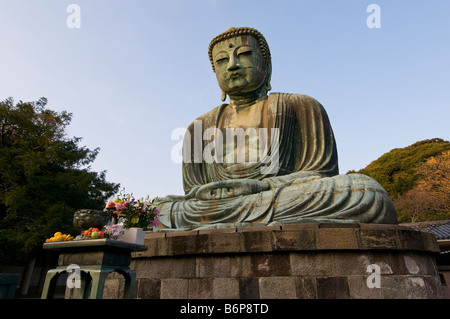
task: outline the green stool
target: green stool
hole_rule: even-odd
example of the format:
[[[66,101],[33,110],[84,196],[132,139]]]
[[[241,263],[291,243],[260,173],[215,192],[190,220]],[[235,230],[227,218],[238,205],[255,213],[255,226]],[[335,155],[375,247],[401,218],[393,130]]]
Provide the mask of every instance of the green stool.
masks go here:
[[[116,272],[124,276],[125,280],[125,287],[123,299],[134,298],[136,275],[135,271],[129,268],[131,261],[131,252],[147,250],[147,246],[107,239],[98,239],[94,240],[87,240],[60,242],[48,242],[43,245],[43,249],[53,250],[59,253],[57,268],[49,270],[47,273],[41,297],[43,299],[53,299],[57,281],[60,275],[66,273],[70,273],[67,283],[68,288],[79,288],[78,298],[88,299],[101,299],[103,295],[104,284],[109,274]]]
[[[15,293],[17,285],[19,284],[19,281],[20,275],[16,274],[6,274],[0,273],[0,299],[10,299],[14,298]]]

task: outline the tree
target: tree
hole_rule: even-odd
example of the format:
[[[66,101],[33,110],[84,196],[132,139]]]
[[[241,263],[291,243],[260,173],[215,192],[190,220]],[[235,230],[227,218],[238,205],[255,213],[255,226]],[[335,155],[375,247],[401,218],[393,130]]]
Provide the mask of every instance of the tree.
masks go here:
[[[433,156],[429,158],[416,169],[416,173],[420,176],[414,188],[397,197],[394,201],[394,205],[398,212],[400,221],[409,222],[414,222],[430,220],[450,219],[450,151],[446,151],[437,156]]]
[[[407,222],[416,222],[423,221],[426,212],[430,210],[432,205],[432,201],[430,197],[424,192],[416,189],[413,189],[408,191],[394,200],[394,205],[398,213],[398,217],[400,221]]]
[[[440,155],[431,157],[417,169],[417,173],[422,177],[419,179],[415,188],[420,191],[427,194],[432,203],[431,208],[432,209],[438,212],[450,213],[450,151],[445,151]]]
[[[450,219],[450,175],[449,171],[450,161],[450,143],[439,138],[434,138],[417,142],[407,147],[394,149],[386,153],[363,169],[357,172],[353,171],[348,172],[368,175],[378,181],[389,194],[397,211],[400,222]]]
[[[65,130],[73,115],[64,111],[59,113],[46,108],[47,99],[43,98],[36,102],[28,103],[20,102],[15,104],[12,98],[0,102],[0,243],[1,247],[0,256],[2,262],[16,262],[33,258],[40,250],[43,242],[56,231],[73,232],[72,220],[74,211],[81,208],[103,209],[106,200],[118,191],[119,185],[105,181],[105,172],[92,172],[89,164],[94,161],[100,148],[92,150],[77,145],[82,139],[78,137],[67,138]]]
[[[396,199],[397,197],[414,188],[418,180],[423,177],[415,170],[429,158],[433,156],[437,156],[443,152],[450,150],[450,142],[437,138],[419,141],[407,147],[394,149],[384,154],[379,158],[371,163],[365,168],[358,171],[357,173],[368,175],[379,182],[389,194],[392,199]]]

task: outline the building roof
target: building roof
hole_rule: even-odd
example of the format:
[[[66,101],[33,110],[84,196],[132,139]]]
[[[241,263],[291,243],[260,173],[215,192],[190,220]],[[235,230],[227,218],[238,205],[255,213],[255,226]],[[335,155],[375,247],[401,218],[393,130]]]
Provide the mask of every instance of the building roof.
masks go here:
[[[426,232],[432,233],[436,236],[437,240],[443,240],[450,239],[450,220],[441,220],[437,221],[431,221],[411,223],[405,223],[401,224],[401,225],[413,228],[413,229],[420,230]]]

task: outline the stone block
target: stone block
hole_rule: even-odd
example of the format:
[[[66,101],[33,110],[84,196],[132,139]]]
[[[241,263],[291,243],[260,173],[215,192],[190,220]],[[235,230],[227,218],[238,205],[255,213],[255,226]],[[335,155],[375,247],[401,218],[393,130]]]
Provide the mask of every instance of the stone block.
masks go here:
[[[347,276],[350,275],[365,274],[367,269],[368,265],[372,264],[373,254],[349,251],[335,252],[329,252],[329,257],[333,266],[332,268],[335,275],[339,276],[343,275]]]
[[[435,235],[430,233],[424,232],[422,230],[421,234],[425,249],[426,250],[437,253],[441,252]]]
[[[358,223],[319,223],[318,227],[321,228],[360,228],[360,224]]]
[[[317,294],[316,283],[315,277],[309,276],[303,276],[301,277],[297,277],[295,281],[296,291],[296,298],[301,299],[315,299],[317,298]]]
[[[240,256],[220,256],[214,257],[208,256],[202,257],[198,257],[196,261],[196,277],[200,278],[217,277],[231,277],[235,278],[240,277],[246,277],[251,275],[251,260],[250,256]]]
[[[105,284],[103,288],[103,294],[102,299],[119,299],[123,298],[124,294],[125,280],[124,276],[116,272],[112,272],[106,277]]]
[[[442,298],[442,290],[438,288],[436,277],[428,276],[404,275],[397,275],[393,276],[386,276],[381,278],[381,288],[383,292],[383,297],[387,299],[419,299]]]
[[[298,230],[293,230],[273,231],[273,245],[275,250],[290,250],[288,251],[297,250],[312,250],[316,248],[315,230],[311,229],[296,229]]]
[[[400,282],[399,275],[387,275],[385,276],[381,276],[381,280],[380,283],[381,287],[379,288],[381,291],[384,299],[404,299],[405,297],[405,292],[403,288],[400,284]]]
[[[360,225],[360,229],[363,230],[363,229],[378,230],[397,230],[397,225],[389,224],[381,224],[365,223],[361,223]]]
[[[171,244],[173,239],[162,236],[160,237],[146,237],[144,243],[148,247],[147,251],[133,253],[133,257],[137,258],[141,258],[157,256],[172,256],[172,248]]]
[[[416,274],[438,276],[437,266],[434,259],[430,258],[429,254],[412,253],[408,253],[403,256],[404,263],[405,261],[405,266],[409,274],[416,275]]]
[[[171,278],[161,280],[160,297],[162,299],[188,299],[188,279],[172,278]]]
[[[319,224],[317,223],[282,223],[281,226],[281,230],[285,231],[302,230],[315,230],[319,228]]]
[[[260,298],[259,287],[259,279],[254,277],[245,277],[243,278],[239,278],[239,285],[240,299],[258,299]]]
[[[355,230],[355,228],[321,228],[317,229],[316,234],[316,249],[343,249],[347,250],[352,249],[358,249],[359,245]]]
[[[121,280],[114,278],[115,279],[110,278],[106,280],[103,290],[103,294],[102,299],[116,299],[120,298],[120,293],[122,292],[123,294],[123,289],[121,292],[120,281]],[[74,297],[70,297],[66,296],[65,298],[76,298],[80,295],[72,296]],[[77,292],[80,293],[80,291]]]
[[[399,248],[405,250],[423,250],[425,249],[425,245],[422,236],[421,232],[409,229],[407,230],[401,229],[397,229],[399,241]]]
[[[291,276],[291,269],[290,258],[289,254],[259,254],[257,255],[252,255],[251,258],[252,275],[257,277],[278,276]]]
[[[370,288],[367,283],[369,277],[369,273],[368,275],[358,275],[348,276],[348,281],[350,298],[355,299],[383,299],[383,292],[381,288],[375,288],[377,287]]]
[[[335,266],[334,262],[329,253],[322,253],[324,252],[317,253],[313,252],[309,253],[295,253],[290,253],[291,275],[296,276],[330,276],[335,274]]]
[[[240,297],[239,286],[239,279],[235,278],[214,278],[213,281],[213,298],[216,299],[239,299]]]
[[[297,291],[296,278],[283,276],[284,277],[265,277],[259,278],[259,290],[261,299],[293,299],[297,298]]]
[[[187,231],[169,231],[165,233],[165,237],[169,238],[170,237],[182,237],[197,236],[199,233],[199,231],[195,230],[189,230]]]
[[[409,298],[420,299],[424,299],[428,298],[428,290],[424,281],[423,277],[419,276],[398,276],[398,281],[400,288],[404,293],[404,298],[411,299]]]
[[[207,234],[210,235],[232,233],[238,232],[236,227],[220,227],[218,228],[209,228],[199,229],[198,232],[199,235]]]
[[[161,280],[155,279],[145,278],[141,278],[137,280],[136,285],[136,295],[141,299],[159,299],[161,294]]]
[[[425,286],[427,290],[427,297],[431,299],[440,299],[445,298],[444,293],[444,288],[441,284],[440,280],[438,276],[423,276],[423,279],[425,283]],[[436,287],[441,287],[437,290]]]
[[[242,233],[251,232],[264,232],[277,231],[281,230],[281,226],[279,225],[275,225],[273,226],[259,226],[243,227],[239,227],[238,226],[237,231]]]
[[[342,276],[342,277],[337,276],[335,277],[317,277],[316,279],[317,295],[319,299],[347,299],[350,297],[349,288],[347,280],[347,277]]]
[[[214,279],[212,278],[194,278],[188,280],[188,298],[193,299],[209,299],[213,298],[213,283]]]
[[[265,231],[244,231],[240,233],[241,238],[242,242],[242,247],[244,252],[268,252],[274,250],[273,240],[272,235],[272,231],[263,230]]]
[[[130,267],[137,272],[136,298],[158,298],[158,284],[161,298],[224,298],[228,299],[289,298],[340,298],[376,299],[383,298],[442,298],[440,283],[434,258],[436,247],[435,237],[397,225],[363,224],[359,225],[327,223],[312,224],[283,224],[267,227],[258,226],[202,230],[147,236],[146,241],[150,252],[135,253]],[[366,281],[372,273],[367,267],[372,264],[380,266],[381,288],[369,288]]]
[[[135,263],[134,269],[135,269],[138,278],[192,278],[196,276],[196,272],[195,257],[190,257],[180,258],[172,257],[174,258],[162,259],[158,258],[150,259],[145,259]]]
[[[360,248],[363,249],[398,249],[399,245],[397,236],[397,232],[394,228],[390,229],[370,228],[362,228],[359,230],[360,242]]]
[[[210,245],[209,239],[209,235],[198,235],[198,233],[193,231],[185,231],[185,235],[175,236],[170,236],[171,242],[171,251],[172,255],[180,255],[195,254],[204,252],[208,252],[210,250],[209,243]]]
[[[211,253],[234,253],[242,251],[241,244],[241,233],[235,232],[231,232],[229,233],[226,232],[222,233],[215,233],[210,236]]]

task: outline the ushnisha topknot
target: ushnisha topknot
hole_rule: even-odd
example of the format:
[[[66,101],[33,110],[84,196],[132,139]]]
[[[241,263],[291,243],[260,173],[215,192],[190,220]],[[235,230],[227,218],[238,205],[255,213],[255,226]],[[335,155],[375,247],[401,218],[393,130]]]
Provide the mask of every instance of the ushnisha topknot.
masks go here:
[[[217,43],[235,36],[248,35],[252,35],[257,41],[262,55],[270,65],[271,63],[271,56],[270,52],[269,47],[266,40],[262,34],[257,30],[253,28],[247,27],[230,27],[224,32],[213,38],[210,43],[208,53],[212,68],[215,73],[215,70],[213,58],[212,54],[213,48]]]

